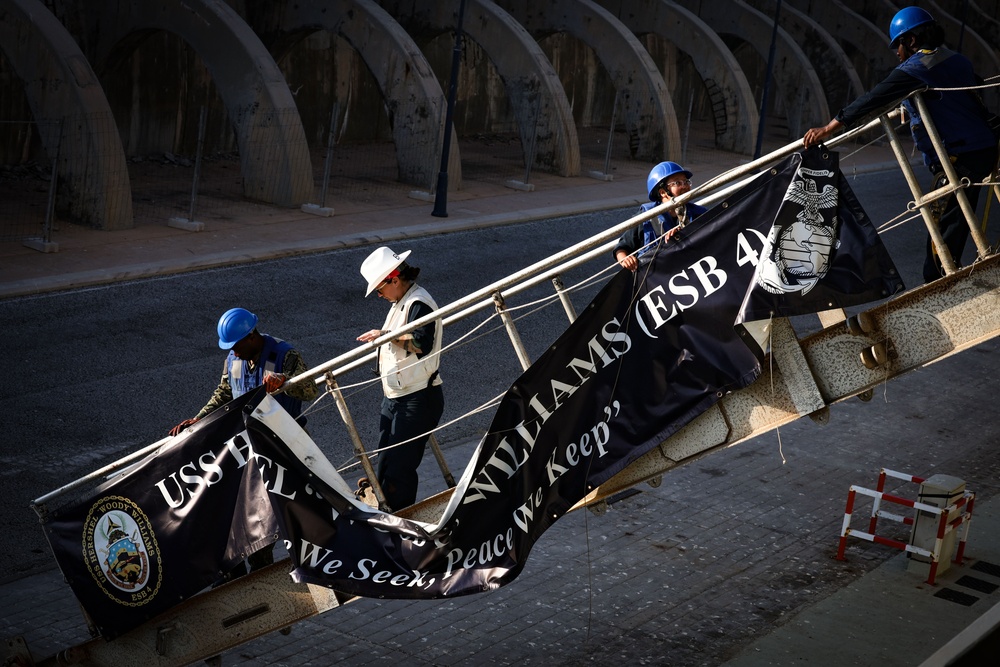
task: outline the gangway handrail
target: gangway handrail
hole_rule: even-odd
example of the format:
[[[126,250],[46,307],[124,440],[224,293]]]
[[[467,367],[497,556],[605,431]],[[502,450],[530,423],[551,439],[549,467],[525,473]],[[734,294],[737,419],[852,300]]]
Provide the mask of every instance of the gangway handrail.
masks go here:
[[[602,232],[476,291],[367,343],[304,372],[285,382],[284,388],[292,387],[311,379],[318,379],[335,369],[342,371],[345,365],[365,357],[373,358],[375,349],[397,337],[404,335],[430,323],[460,313],[465,316],[494,305],[491,295],[498,291],[511,294],[524,290],[558,274],[562,270],[574,267],[589,260],[606,249],[604,245],[640,223],[680,206],[701,194],[730,183],[803,149],[801,138],[757,159],[723,173],[671,201],[634,216]],[[881,120],[877,118],[840,135],[824,144],[830,148],[848,141],[880,124]],[[728,195],[728,190],[703,199],[710,201]],[[899,117],[900,111],[896,109],[888,114],[889,118]]]
[[[739,179],[802,149],[802,140],[797,140],[757,159],[718,175],[667,204],[662,204],[633,217],[603,232],[505,278],[497,281],[381,337],[304,372],[286,381],[279,392],[311,379],[318,383],[325,382],[326,372],[345,372],[373,360],[378,347],[392,339],[428,324],[440,318],[444,324],[451,324],[493,305],[492,293],[509,289],[505,294],[510,295],[523,291],[606,252],[612,241],[636,224],[679,206],[703,193],[710,193],[699,200],[710,203],[723,198],[743,184]],[[42,517],[46,512],[46,504],[93,481],[108,477],[166,445],[172,439],[168,437],[144,447],[78,479],[33,500],[30,506]],[[877,126],[882,120],[898,118],[901,112],[897,107],[888,114],[841,134],[824,144],[831,148],[847,142]],[[728,184],[734,184],[717,192],[712,190]]]
[[[45,513],[44,505],[54,499],[78,488],[88,483],[110,475],[155,451],[171,440],[171,436],[168,436],[107,465],[76,480],[47,493],[31,502],[31,507],[41,516]]]
[[[979,344],[989,336],[1000,337],[1000,322],[993,315],[994,296],[1000,284],[1000,256],[992,255],[975,269],[976,279],[955,288],[974,271],[971,267],[933,284],[898,295],[867,312],[872,322],[862,328],[848,327],[853,344],[845,345],[843,329],[830,327],[797,340],[793,333],[784,350],[779,340],[777,347],[777,373],[766,391],[754,384],[718,401],[715,417],[705,414],[698,418],[707,428],[682,430],[596,488],[573,509],[595,503],[646,480],[656,487],[664,472],[776,428],[808,413],[799,409],[793,396],[802,391],[803,383],[782,377],[782,372],[795,371],[810,382],[824,407],[857,395],[868,388]],[[134,629],[124,643],[95,638],[43,661],[52,665],[66,657],[82,656],[94,664],[118,664],[122,655],[135,655],[135,646],[160,659],[158,664],[184,664],[237,646],[252,638],[342,606],[348,599],[323,587],[290,582],[287,556],[279,562],[197,596]],[[947,342],[927,335],[927,329],[893,325],[917,310],[923,320],[953,318],[957,309],[980,316],[971,322],[966,313]],[[878,339],[887,340],[908,354],[883,360],[876,374],[866,365],[845,363],[860,348]],[[453,491],[449,489],[399,512],[404,517],[428,521],[437,516]],[[160,648],[165,635],[178,628],[205,630],[206,637],[191,632],[195,643],[180,658]],[[885,116],[824,143],[831,148],[885,120]],[[767,156],[766,160],[793,153],[802,145],[798,141]],[[773,410],[746,410],[747,400],[755,405],[776,406]],[[759,160],[739,168],[744,173],[759,166]],[[698,190],[717,186],[720,179],[712,179]],[[453,305],[448,318],[461,310]],[[650,216],[670,207],[657,207]],[[722,428],[705,423],[710,418]],[[122,462],[138,459],[139,452]],[[164,441],[143,449],[148,452]],[[956,303],[973,307],[956,309]],[[901,164],[908,158],[896,155]]]

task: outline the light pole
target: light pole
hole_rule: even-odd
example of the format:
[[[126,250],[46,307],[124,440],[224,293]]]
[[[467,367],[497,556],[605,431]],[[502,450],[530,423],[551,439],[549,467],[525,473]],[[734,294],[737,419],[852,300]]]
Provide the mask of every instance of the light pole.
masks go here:
[[[448,168],[454,109],[457,92],[457,82],[462,48],[463,26],[465,0],[460,0],[458,19],[456,27],[447,103],[443,143],[442,148],[441,164],[438,177],[434,208],[431,215],[438,217],[448,217],[447,210]]]

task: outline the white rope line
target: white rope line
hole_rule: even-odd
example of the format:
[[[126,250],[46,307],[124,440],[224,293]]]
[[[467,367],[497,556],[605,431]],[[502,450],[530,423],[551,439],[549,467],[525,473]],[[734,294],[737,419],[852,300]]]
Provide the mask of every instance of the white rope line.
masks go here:
[[[990,187],[1000,185],[1000,180],[984,180],[986,181],[970,183],[968,187]]]
[[[507,306],[505,302],[505,310],[509,313],[513,313],[540,304],[544,307],[559,298],[558,292],[553,294],[544,296],[531,302],[527,302],[523,304]],[[526,314],[529,315],[536,311],[534,310]],[[523,315],[514,319],[519,319],[525,315]],[[536,309],[541,311],[541,308]]]
[[[876,228],[876,230],[879,234],[890,231],[906,223],[921,217],[920,212],[913,213],[911,216],[912,211],[905,211]],[[909,215],[909,216],[901,220],[899,219]]]
[[[569,287],[564,287],[564,292],[570,292],[578,290],[595,282],[605,273],[611,270],[620,267],[616,261],[615,263],[583,279],[577,283]],[[536,300],[515,306],[511,306],[507,308],[508,312],[513,312],[544,303],[553,301],[559,298],[559,293],[557,292],[551,295],[547,295]]]
[[[912,221],[921,217],[919,210],[915,212],[907,210],[882,224],[875,229],[880,233],[890,231],[908,222]],[[969,183],[968,187],[991,187],[1000,184],[1000,181],[987,180],[982,182]]]
[[[302,409],[301,416],[305,417],[315,412],[319,412],[318,404],[330,393],[327,391],[323,391],[307,406]]]
[[[494,407],[499,404],[501,400],[506,392],[500,394],[486,402],[461,415],[438,426],[431,430],[404,441],[399,442],[385,447],[365,451],[366,455],[373,456],[382,452],[390,450],[430,436],[457,422]],[[338,472],[349,470],[359,465],[359,460],[352,463],[344,463],[338,470]]]
[[[433,356],[442,354],[446,351],[450,351],[454,347],[459,346],[463,341],[488,323],[489,321],[498,315],[492,314],[468,332],[457,339],[444,346],[437,352],[430,353],[424,357],[425,360]],[[356,383],[340,386],[341,391],[370,385],[381,382],[384,375],[380,375],[373,378],[360,381]]]
[[[960,87],[933,87],[927,88],[927,90],[934,91],[954,91],[973,90],[988,89],[986,88],[1000,87],[1000,82],[995,83],[985,83],[981,85]],[[1000,77],[1000,75],[995,75],[983,80],[986,81]]]
[[[863,150],[867,149],[877,142],[881,141],[886,135],[884,131],[876,137],[875,138],[859,147],[854,151],[845,155],[843,159],[848,159],[852,157]]]
[[[884,374],[880,382],[883,390],[883,401],[888,404],[888,381],[890,378],[888,362],[880,367]],[[876,307],[876,311],[880,309],[887,314],[888,310],[888,303],[884,302]],[[889,339],[887,335],[884,342],[887,344],[886,353],[888,357],[889,354],[889,346],[888,348]]]
[[[615,272],[621,268],[617,261],[600,271],[599,271],[591,276],[580,281],[570,287],[566,288],[569,291],[577,291],[586,288],[599,281],[604,279],[604,275],[610,273]]]
[[[773,326],[774,318],[773,313],[769,316],[768,325],[768,350],[764,351],[768,353],[768,368],[771,394],[773,399],[775,397],[774,374],[773,336]],[[778,451],[783,465],[787,463],[786,458],[783,453],[783,445],[780,433],[780,427],[775,427],[778,443]]]

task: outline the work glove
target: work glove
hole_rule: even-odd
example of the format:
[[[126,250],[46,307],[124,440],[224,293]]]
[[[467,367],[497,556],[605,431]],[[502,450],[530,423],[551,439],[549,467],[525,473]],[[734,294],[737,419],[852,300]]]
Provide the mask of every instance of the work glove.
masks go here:
[[[278,390],[286,381],[286,376],[283,374],[267,373],[263,379],[263,385],[268,393],[272,393]]]
[[[169,433],[170,436],[176,436],[182,431],[189,426],[192,425],[199,420],[195,418],[191,418],[183,421],[172,428]]]

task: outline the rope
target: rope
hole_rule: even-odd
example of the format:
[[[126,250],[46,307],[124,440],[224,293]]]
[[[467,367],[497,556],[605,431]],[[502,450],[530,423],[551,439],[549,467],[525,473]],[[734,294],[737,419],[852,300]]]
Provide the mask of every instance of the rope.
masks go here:
[[[772,399],[776,396],[774,382],[773,347],[772,343],[773,337],[773,311],[768,320],[768,349],[773,351],[768,356],[768,367],[771,393]],[[786,458],[783,453],[783,445],[780,433],[780,427],[775,427],[778,444],[778,451],[783,465],[787,463]]]
[[[1000,82],[995,83],[985,83],[981,85],[960,87],[931,87],[926,90],[932,91],[953,91],[974,90],[978,90],[996,87],[1000,87]],[[991,81],[989,80],[1000,78],[1000,75],[995,75],[983,80],[986,81]]]
[[[886,136],[885,132],[883,132],[870,141],[862,145],[856,150],[844,156],[844,159],[848,159],[852,157],[863,150],[882,140]],[[855,173],[854,175],[856,179],[856,165],[855,168]]]
[[[371,456],[418,440],[422,438],[427,438],[431,435],[459,421],[467,418],[498,405],[506,391],[475,408],[449,421],[439,425],[433,429],[409,439],[384,447],[365,451]],[[338,472],[347,471],[361,464],[356,461],[352,463],[345,462],[342,466],[338,468]]]
[[[454,341],[443,347],[437,352],[430,353],[424,358],[429,358],[442,354],[446,351],[450,351],[452,348],[464,345],[463,341],[498,315],[492,314],[471,330]],[[384,375],[380,375],[373,378],[350,384],[340,386],[341,391],[380,383]]]
[[[906,223],[921,217],[919,212],[911,215],[901,220],[899,219],[913,212],[909,211],[905,211],[879,226],[876,230],[880,234],[885,231],[890,231]]]
[[[365,451],[371,456],[430,436],[452,425],[498,405],[504,393],[446,422],[427,432],[389,446]],[[487,335],[503,330],[503,326],[498,325],[487,331],[474,336],[491,321],[499,317],[499,313],[492,313],[470,330],[435,353],[440,355],[466,345]],[[553,304],[560,297],[557,293],[527,303],[508,308],[508,311],[516,311],[532,308],[529,312],[522,314],[514,319],[523,319]],[[585,278],[565,290],[569,292],[576,291],[595,282],[611,269],[619,267],[616,263]],[[347,393],[348,390],[359,389],[367,389],[381,382],[382,376],[339,387],[345,397],[352,396],[358,392]],[[337,471],[344,472],[360,465],[359,461],[354,460],[342,464]],[[314,412],[318,403],[332,391],[327,390],[309,406],[308,411]]]

